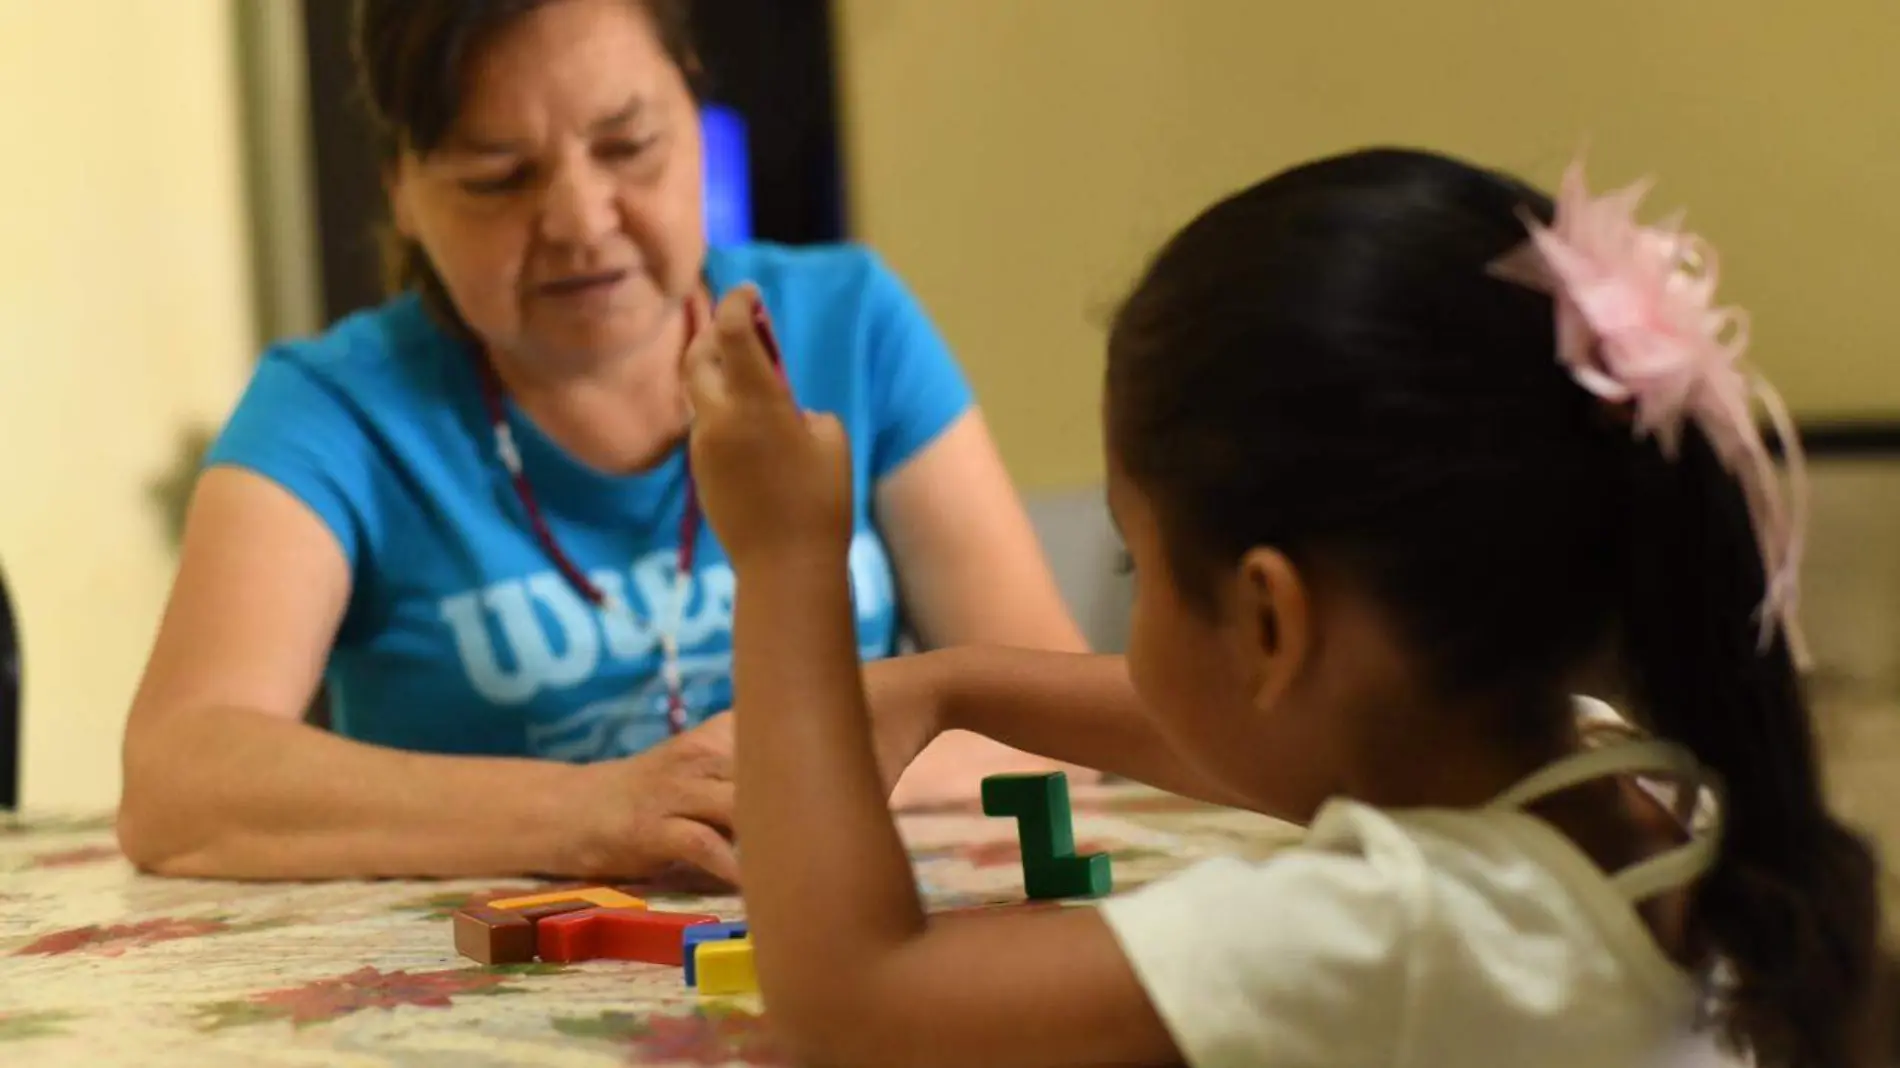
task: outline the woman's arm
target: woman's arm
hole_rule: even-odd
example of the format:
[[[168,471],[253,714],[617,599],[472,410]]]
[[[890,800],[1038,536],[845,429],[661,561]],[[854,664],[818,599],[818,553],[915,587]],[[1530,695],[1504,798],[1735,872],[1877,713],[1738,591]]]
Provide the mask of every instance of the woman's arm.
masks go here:
[[[677,746],[670,759],[643,758],[584,768],[533,760],[456,757],[403,752],[346,739],[301,723],[348,598],[351,578],[342,550],[322,522],[276,484],[246,471],[215,467],[201,477],[189,516],[178,577],[126,729],[119,835],[128,857],[143,868],[175,876],[297,878],[503,874],[626,874],[651,852],[678,854],[729,879],[737,872],[722,835],[697,821],[724,824],[731,800],[722,752],[698,754]],[[663,792],[667,803],[659,814],[648,803]]]
[[[978,410],[970,408],[932,442],[881,481],[875,494],[879,528],[891,550],[906,613],[925,648],[989,645],[1067,652],[1086,652],[1088,644],[1060,594],[1042,548]],[[983,775],[1012,770],[1041,770],[1061,766],[973,734],[957,731],[938,738],[907,770],[892,798],[898,805],[947,796],[968,795]],[[1093,779],[1095,773],[1073,765],[1066,769],[1079,780]]]
[[[978,409],[971,408],[919,453],[878,483],[876,505],[880,529],[892,552],[907,613],[925,647],[986,644],[1069,652],[1087,651],[1087,642],[1061,596],[1042,547]]]

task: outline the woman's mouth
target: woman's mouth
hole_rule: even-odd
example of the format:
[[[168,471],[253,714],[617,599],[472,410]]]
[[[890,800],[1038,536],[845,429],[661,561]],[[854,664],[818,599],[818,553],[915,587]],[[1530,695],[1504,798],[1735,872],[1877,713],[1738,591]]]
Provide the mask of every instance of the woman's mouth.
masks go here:
[[[623,270],[615,270],[567,276],[540,284],[536,289],[540,295],[556,298],[578,297],[605,293],[625,279],[627,272]]]

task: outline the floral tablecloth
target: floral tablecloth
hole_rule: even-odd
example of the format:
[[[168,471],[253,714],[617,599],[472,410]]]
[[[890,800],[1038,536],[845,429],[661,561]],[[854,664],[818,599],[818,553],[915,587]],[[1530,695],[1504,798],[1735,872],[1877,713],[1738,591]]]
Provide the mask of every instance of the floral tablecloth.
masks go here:
[[[756,998],[707,999],[684,987],[679,968],[622,962],[481,966],[455,953],[449,917],[456,908],[542,887],[528,880],[245,883],[161,879],[136,874],[116,850],[109,817],[0,816],[0,1065],[141,1066],[307,1065],[546,1066],[783,1064]],[[1077,848],[1111,853],[1117,894],[1215,854],[1261,857],[1298,837],[1288,825],[1139,788],[1118,786],[1075,792]],[[1022,899],[1021,871],[1013,821],[984,818],[973,802],[906,814],[901,822],[919,880],[934,911]],[[739,900],[644,894],[654,907],[742,918]]]

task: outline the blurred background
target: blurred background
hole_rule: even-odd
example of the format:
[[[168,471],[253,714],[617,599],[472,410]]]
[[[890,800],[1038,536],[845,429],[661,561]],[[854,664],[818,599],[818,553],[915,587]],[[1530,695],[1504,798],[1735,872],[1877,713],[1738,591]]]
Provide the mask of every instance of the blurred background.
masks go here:
[[[1837,789],[1850,813],[1900,844],[1900,369],[1885,316],[1900,270],[1900,97],[1885,61],[1900,34],[1894,0],[1831,0],[1823,9],[1770,0],[1596,0],[1589,4],[1340,0],[1304,5],[1221,0],[700,0],[700,33],[714,79],[710,226],[718,233],[796,242],[850,238],[876,247],[920,295],[963,360],[1081,616],[1103,648],[1118,645],[1124,609],[1100,504],[1096,418],[1103,319],[1152,246],[1212,198],[1302,158],[1377,142],[1416,144],[1468,155],[1550,184],[1581,149],[1598,185],[1656,176],[1651,212],[1689,207],[1689,222],[1722,249],[1724,295],[1753,311],[1755,356],[1792,403],[1816,457],[1815,527],[1806,606]],[[175,521],[205,436],[216,430],[269,339],[310,332],[381,295],[373,235],[381,194],[349,93],[344,0],[0,0],[0,557],[25,652],[20,791],[29,807],[109,806],[118,796],[118,734],[169,584]]]

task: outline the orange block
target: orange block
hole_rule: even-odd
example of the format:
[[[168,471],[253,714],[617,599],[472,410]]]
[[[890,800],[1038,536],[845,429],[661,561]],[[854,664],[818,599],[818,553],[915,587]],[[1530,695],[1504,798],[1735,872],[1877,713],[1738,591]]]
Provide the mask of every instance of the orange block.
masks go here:
[[[494,909],[518,909],[570,902],[582,902],[603,909],[646,909],[646,902],[609,887],[599,886],[573,889],[486,902],[486,907]]]
[[[721,922],[715,915],[609,908],[570,913],[541,920],[535,927],[536,948],[541,961],[570,962],[597,959],[627,960],[678,966],[684,965],[684,930],[690,926]]]

